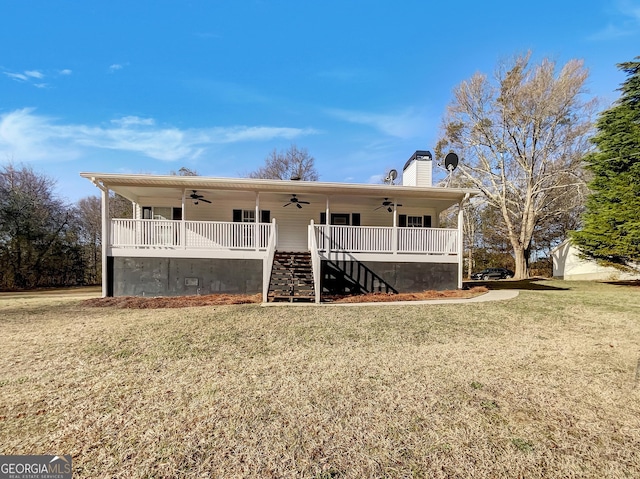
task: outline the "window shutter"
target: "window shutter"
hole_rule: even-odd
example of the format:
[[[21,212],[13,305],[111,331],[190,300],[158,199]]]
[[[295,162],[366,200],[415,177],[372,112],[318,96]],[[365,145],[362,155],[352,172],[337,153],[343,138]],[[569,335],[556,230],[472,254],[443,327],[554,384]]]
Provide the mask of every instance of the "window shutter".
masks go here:
[[[352,213],[352,225],[355,226],[359,226],[361,225],[360,218],[360,213]]]
[[[233,212],[233,222],[242,222],[242,210],[238,209],[234,209]]]
[[[270,210],[262,210],[261,213],[261,220],[259,220],[263,223],[270,223],[271,219],[270,218]]]
[[[398,216],[398,226],[401,227],[406,227],[407,225],[407,215],[403,214],[402,214]]]
[[[429,215],[425,215],[423,219],[423,227],[431,228],[432,226],[432,217]]]
[[[327,223],[326,218],[326,212],[321,212],[320,215],[320,224],[326,225],[325,224]]]

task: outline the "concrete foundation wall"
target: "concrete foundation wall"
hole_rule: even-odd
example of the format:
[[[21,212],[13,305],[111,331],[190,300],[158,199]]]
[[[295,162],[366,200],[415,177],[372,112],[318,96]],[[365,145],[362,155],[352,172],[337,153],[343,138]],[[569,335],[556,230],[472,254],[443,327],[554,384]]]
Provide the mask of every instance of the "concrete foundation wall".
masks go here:
[[[201,259],[179,258],[131,258],[115,257],[113,261],[113,296],[179,296],[220,293],[235,294],[254,294],[262,292],[262,274],[263,264],[262,260],[244,259]]]
[[[418,292],[428,290],[456,290],[458,287],[458,265],[454,263],[412,263],[375,262],[365,261],[361,263],[374,272],[400,293]]]

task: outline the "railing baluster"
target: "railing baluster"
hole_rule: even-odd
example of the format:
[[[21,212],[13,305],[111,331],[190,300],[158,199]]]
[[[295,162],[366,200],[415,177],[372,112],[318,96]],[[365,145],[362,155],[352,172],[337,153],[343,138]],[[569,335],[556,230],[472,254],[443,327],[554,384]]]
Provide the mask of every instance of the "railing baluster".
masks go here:
[[[110,237],[111,247],[145,248],[154,247],[176,248],[181,247],[195,249],[254,249],[265,250],[268,246],[272,223],[260,223],[258,227],[250,223],[215,222],[201,221],[185,221],[183,234],[180,221],[158,220],[113,219]],[[458,242],[458,229],[426,228],[401,228],[362,226],[313,225],[319,250],[361,253],[392,253],[394,230],[398,235],[397,247],[399,253],[457,254]]]

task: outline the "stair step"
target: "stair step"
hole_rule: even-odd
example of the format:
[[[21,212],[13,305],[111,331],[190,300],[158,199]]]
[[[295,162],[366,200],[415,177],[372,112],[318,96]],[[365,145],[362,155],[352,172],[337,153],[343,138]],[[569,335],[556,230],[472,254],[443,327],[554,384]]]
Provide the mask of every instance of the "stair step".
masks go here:
[[[296,252],[276,251],[274,255],[274,260],[271,273],[268,297],[268,301],[295,301],[299,300],[310,301],[315,300],[315,292],[311,259],[311,254],[307,252]]]

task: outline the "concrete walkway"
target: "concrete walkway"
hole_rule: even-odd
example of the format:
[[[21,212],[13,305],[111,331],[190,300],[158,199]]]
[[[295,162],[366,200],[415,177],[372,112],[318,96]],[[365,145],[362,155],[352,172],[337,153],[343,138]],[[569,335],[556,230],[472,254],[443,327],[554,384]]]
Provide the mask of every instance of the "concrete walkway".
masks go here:
[[[309,306],[334,307],[351,306],[349,307],[360,306],[394,306],[417,305],[452,304],[462,304],[495,301],[502,301],[516,298],[519,294],[519,290],[493,290],[483,294],[472,298],[462,299],[440,299],[428,300],[406,301],[373,302],[351,303],[317,303],[289,302],[277,302],[261,303],[262,306]]]

